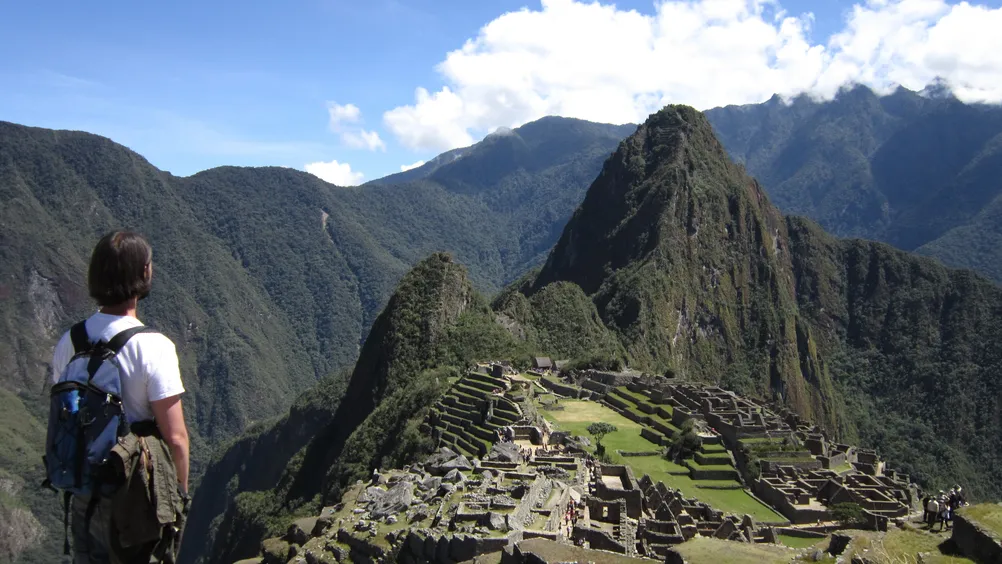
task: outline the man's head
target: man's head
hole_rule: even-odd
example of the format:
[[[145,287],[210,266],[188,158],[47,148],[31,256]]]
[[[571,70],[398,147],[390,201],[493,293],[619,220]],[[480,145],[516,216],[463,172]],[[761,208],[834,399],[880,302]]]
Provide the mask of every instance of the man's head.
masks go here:
[[[133,299],[141,300],[149,294],[151,288],[152,270],[152,249],[148,242],[139,234],[125,231],[117,231],[106,234],[96,245],[91,258],[88,275],[89,294],[102,306],[113,306],[125,303]]]

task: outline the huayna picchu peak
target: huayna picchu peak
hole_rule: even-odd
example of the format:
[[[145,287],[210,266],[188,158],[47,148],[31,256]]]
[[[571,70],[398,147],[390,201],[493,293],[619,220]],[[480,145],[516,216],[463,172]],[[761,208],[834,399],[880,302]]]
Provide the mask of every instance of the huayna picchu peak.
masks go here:
[[[142,315],[175,341],[191,402],[196,487],[181,554],[181,562],[488,561],[718,561],[721,553],[775,563],[815,557],[818,549],[848,560],[876,547],[904,546],[901,559],[935,551],[986,563],[997,557],[1000,513],[993,501],[1002,495],[1002,288],[980,276],[875,242],[837,239],[808,219],[782,216],[759,183],[729,157],[704,113],[673,104],[652,115],[623,140],[624,127],[547,117],[435,159],[423,168],[358,187],[336,187],[293,169],[222,167],[181,179],[156,169],[133,152],[97,136],[0,124],[0,239],[9,243],[0,262],[5,377],[14,391],[0,450],[0,514],[23,522],[0,549],[34,562],[52,561],[58,516],[51,499],[26,487],[39,463],[41,402],[29,385],[47,370],[46,348],[86,306],[83,274],[91,236],[129,223],[141,226],[155,249],[159,285]],[[92,210],[85,225],[66,220],[80,209]]]

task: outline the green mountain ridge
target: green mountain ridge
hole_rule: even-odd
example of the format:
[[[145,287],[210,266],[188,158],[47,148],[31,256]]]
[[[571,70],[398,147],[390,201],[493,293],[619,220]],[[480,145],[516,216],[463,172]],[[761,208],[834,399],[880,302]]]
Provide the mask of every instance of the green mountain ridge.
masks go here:
[[[998,265],[1002,263],[997,244],[1002,228],[997,213],[992,212],[1002,204],[1002,106],[962,103],[947,91],[917,93],[900,87],[889,95],[879,96],[863,85],[843,90],[832,101],[817,102],[804,95],[785,102],[777,96],[765,103],[710,109],[706,113],[720,140],[734,159],[745,165],[749,173],[761,182],[773,201],[784,213],[811,217],[834,235],[878,240],[939,259],[948,266],[974,269],[1002,282]]]
[[[1002,407],[1002,389],[996,375],[1002,359],[1002,288],[971,272],[950,270],[930,259],[914,256],[877,242],[835,239],[809,220],[780,216],[756,183],[728,159],[705,117],[689,108],[671,106],[652,116],[610,159],[530,288],[529,295],[555,281],[578,283],[593,300],[603,321],[621,340],[635,366],[649,370],[664,370],[721,384],[739,392],[778,400],[841,436],[878,449],[923,483],[937,486],[961,480],[980,496],[997,499],[1002,493],[1002,479],[996,458],[1002,449],[999,414]],[[618,209],[621,215],[602,216],[608,209]]]
[[[562,135],[581,136],[582,153],[554,151],[548,167],[544,155],[533,155],[533,174],[525,173],[526,163],[509,159],[496,173],[495,184],[477,193],[456,193],[433,181],[345,188],[324,183],[312,175],[289,169],[223,167],[180,178],[158,170],[137,154],[104,138],[81,132],[47,130],[0,122],[0,359],[0,382],[34,420],[31,429],[44,429],[45,380],[52,348],[61,331],[93,310],[83,281],[92,245],[107,230],[126,227],[141,230],[154,245],[155,290],[140,308],[141,318],[172,338],[178,346],[187,393],[186,406],[194,443],[194,474],[201,475],[214,447],[237,436],[252,423],[274,421],[303,391],[353,364],[373,322],[398,281],[414,263],[432,253],[447,249],[469,265],[474,285],[490,292],[538,263],[557,235],[550,224],[570,214],[603,160],[621,138],[619,127],[557,120],[539,134],[519,129],[522,138],[538,144],[557,143]],[[40,547],[24,556],[26,562],[50,562],[59,540],[58,503],[30,488],[20,488],[17,498],[37,514],[47,532]],[[31,451],[8,451],[9,444],[0,444],[3,471],[16,475],[19,483],[35,483],[41,474],[42,435],[36,432],[24,441]],[[540,181],[535,176],[547,176],[537,199],[520,204],[506,196],[487,201],[490,190],[518,190]],[[492,148],[471,147],[489,161]],[[445,164],[435,173],[448,180],[450,167]]]

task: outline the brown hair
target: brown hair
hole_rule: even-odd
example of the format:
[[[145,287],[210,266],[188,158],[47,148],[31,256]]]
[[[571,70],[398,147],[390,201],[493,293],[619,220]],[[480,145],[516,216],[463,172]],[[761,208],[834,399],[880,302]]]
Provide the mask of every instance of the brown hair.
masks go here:
[[[124,303],[132,298],[144,299],[151,290],[151,279],[146,277],[146,269],[152,260],[152,248],[140,234],[126,231],[116,231],[107,234],[97,243],[92,254],[88,274],[88,283],[90,295],[102,306],[112,306]]]

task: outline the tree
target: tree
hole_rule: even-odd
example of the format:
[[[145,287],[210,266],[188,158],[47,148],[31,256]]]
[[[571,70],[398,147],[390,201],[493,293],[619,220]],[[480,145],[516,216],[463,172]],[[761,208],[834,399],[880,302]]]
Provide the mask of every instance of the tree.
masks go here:
[[[844,502],[836,504],[829,508],[830,517],[845,527],[857,527],[865,523],[864,510],[859,504],[851,502]]]
[[[605,422],[596,422],[589,425],[587,428],[588,433],[596,438],[596,453],[601,456],[605,452],[605,448],[601,443],[601,441],[607,434],[615,432],[618,430],[616,426]]]

